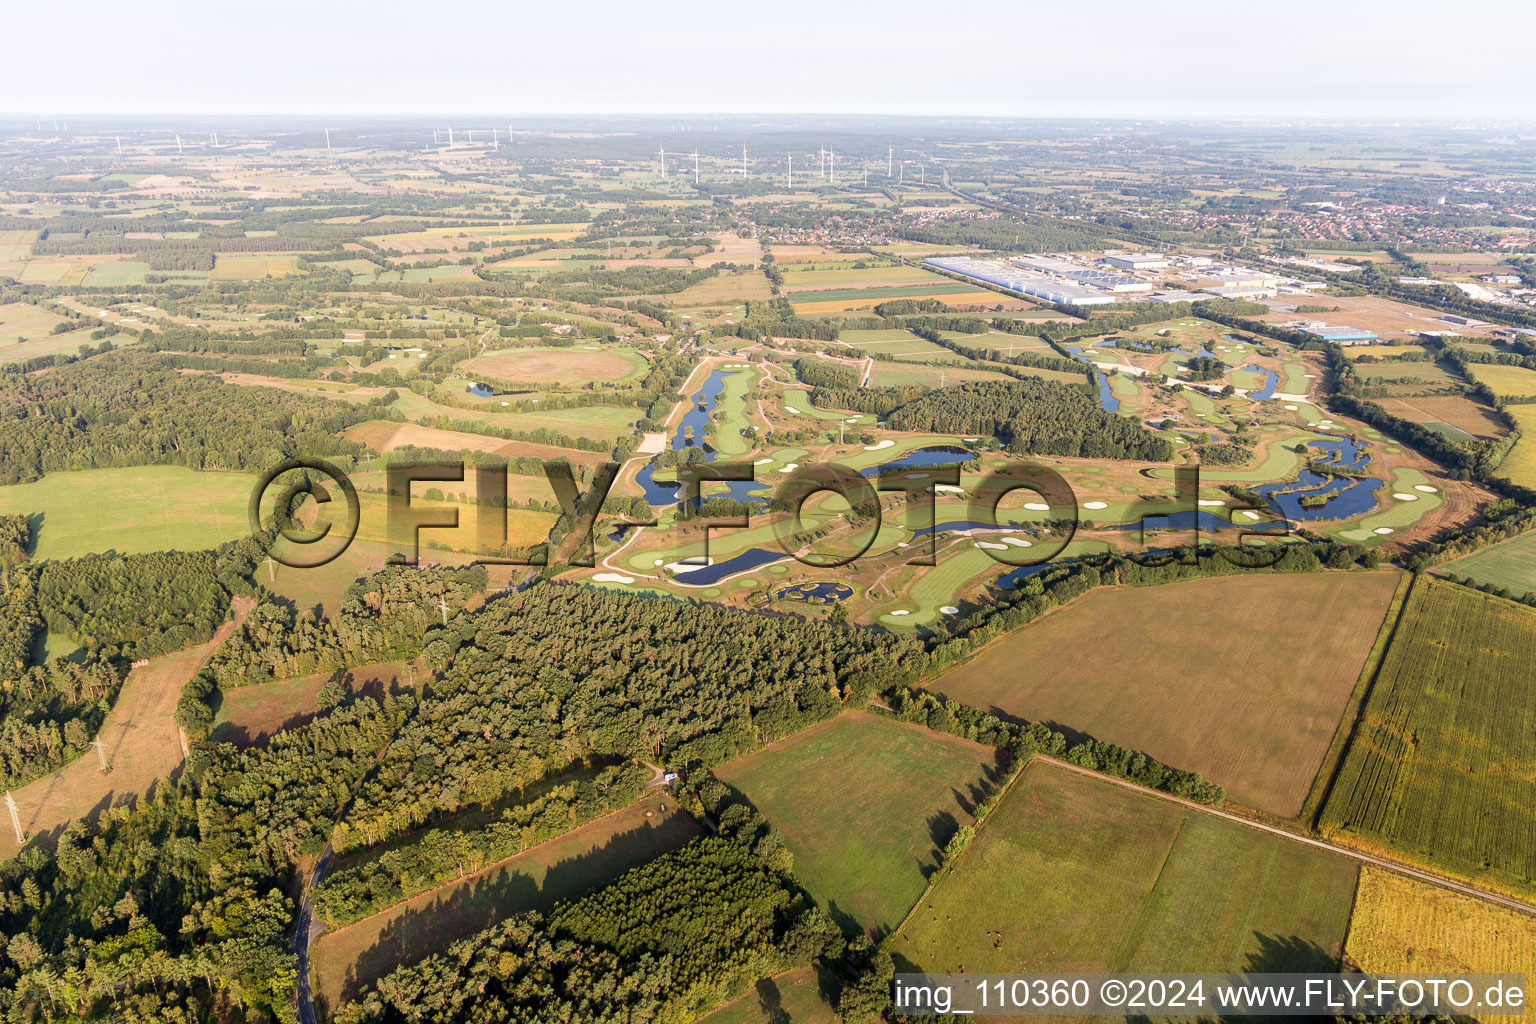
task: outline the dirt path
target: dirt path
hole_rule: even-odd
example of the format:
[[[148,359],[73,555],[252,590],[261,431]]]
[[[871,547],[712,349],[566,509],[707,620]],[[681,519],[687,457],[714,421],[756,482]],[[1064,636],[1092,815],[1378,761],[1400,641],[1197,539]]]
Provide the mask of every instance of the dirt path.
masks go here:
[[[185,684],[202,666],[213,652],[242,622],[255,603],[246,597],[234,599],[235,619],[221,626],[208,643],[156,658],[131,671],[97,735],[105,745],[111,772],[100,772],[97,752],[92,751],[48,775],[35,780],[13,793],[22,825],[29,837],[60,828],[70,821],[137,798],[159,780],[172,776],[185,758],[181,734],[172,717]],[[0,858],[19,852],[10,828],[0,830]]]

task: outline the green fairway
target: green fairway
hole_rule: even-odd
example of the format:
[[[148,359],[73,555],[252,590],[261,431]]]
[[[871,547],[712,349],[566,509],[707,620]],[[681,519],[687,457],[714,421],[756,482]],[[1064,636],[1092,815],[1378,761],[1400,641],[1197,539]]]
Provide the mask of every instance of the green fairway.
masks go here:
[[[246,505],[257,478],[239,473],[197,472],[182,467],[156,466],[52,473],[33,483],[0,487],[0,514],[20,513],[40,517],[34,521],[37,537],[34,559],[59,559],[112,549],[122,553],[210,548],[248,533]]]
[[[972,821],[970,810],[981,796],[998,754],[991,748],[866,713],[851,712],[717,769],[717,777],[741,791],[782,832],[795,859],[795,875],[845,929],[885,933],[896,926],[924,889],[928,875],[936,868],[940,849],[957,827]]]
[[[757,370],[739,370],[723,376],[723,389],[718,399],[715,435],[713,445],[721,457],[732,458],[746,454],[752,447],[752,443],[740,433],[750,423],[747,396],[755,385],[759,376]]]
[[[1345,936],[1356,873],[1352,861],[1039,760],[1030,765],[978,830],[979,834],[908,921],[894,945],[899,969],[982,972],[1041,971],[1293,971],[1334,969]]]

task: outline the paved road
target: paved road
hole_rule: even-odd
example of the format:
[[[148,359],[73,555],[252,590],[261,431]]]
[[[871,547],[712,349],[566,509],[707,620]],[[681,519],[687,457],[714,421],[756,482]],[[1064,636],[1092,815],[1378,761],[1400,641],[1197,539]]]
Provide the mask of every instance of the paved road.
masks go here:
[[[1129,781],[1091,771],[1045,755],[1036,754],[1038,758],[1061,768],[1184,806],[1200,812],[1218,817],[1295,842],[1321,849],[1451,891],[1536,917],[1536,906],[1392,861],[1367,854],[1323,840],[1315,839],[1262,823],[1203,804],[1144,787]]]
[[[292,942],[292,947],[298,959],[298,974],[296,986],[297,1009],[301,1024],[317,1024],[310,988],[309,950],[314,940],[324,930],[324,924],[314,917],[311,904],[311,893],[323,881],[333,858],[333,849],[328,841],[306,882]]]

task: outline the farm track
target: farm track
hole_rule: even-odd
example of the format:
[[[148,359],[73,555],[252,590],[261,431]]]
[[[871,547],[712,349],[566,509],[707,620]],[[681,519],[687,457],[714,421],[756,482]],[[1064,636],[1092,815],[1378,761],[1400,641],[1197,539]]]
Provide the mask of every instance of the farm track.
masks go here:
[[[1391,860],[1360,852],[1348,847],[1302,835],[1212,807],[1145,787],[1132,782],[1085,769],[1046,755],[1036,754],[1037,758],[1054,766],[1167,801],[1299,843],[1321,849],[1431,885],[1536,917],[1536,905],[1513,899]]]

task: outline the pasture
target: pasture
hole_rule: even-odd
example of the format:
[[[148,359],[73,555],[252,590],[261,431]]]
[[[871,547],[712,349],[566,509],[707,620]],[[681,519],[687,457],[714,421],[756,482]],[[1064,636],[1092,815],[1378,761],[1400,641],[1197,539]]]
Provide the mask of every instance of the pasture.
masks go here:
[[[1425,863],[1459,876],[1525,893],[1536,880],[1536,846],[1530,842],[1530,823],[1536,816],[1536,694],[1530,684],[1532,663],[1536,663],[1536,610],[1448,583],[1421,579],[1410,594],[1323,810],[1319,828],[1334,839]]]
[[[977,836],[909,918],[892,946],[899,968],[966,972],[1290,971],[1333,970],[1343,944],[1356,872],[1349,860],[1038,759],[1030,764],[979,828]]]
[[[461,368],[470,375],[480,375],[503,380],[571,386],[593,381],[623,382],[644,376],[648,363],[632,349],[623,347],[573,346],[566,347],[530,347],[488,351],[461,364]]]
[[[403,662],[388,662],[335,672],[326,672],[293,679],[222,690],[210,737],[213,743],[229,742],[241,746],[252,746],[264,742],[279,731],[300,727],[321,712],[317,697],[324,684],[334,676],[351,692],[372,692],[379,697],[403,688],[406,674]]]
[[[58,559],[111,550],[126,554],[165,550],[195,550],[209,548],[249,533],[246,507],[257,478],[241,473],[199,472],[174,465],[48,473],[40,481],[0,487],[0,514],[20,513],[33,517],[37,538],[33,556],[38,559]]]
[[[1505,412],[1516,421],[1521,436],[1497,467],[1497,475],[1506,477],[1516,483],[1528,487],[1536,487],[1536,405],[1506,405]]]
[[[1468,371],[1478,382],[1486,385],[1502,400],[1513,398],[1527,398],[1536,396],[1536,371],[1519,366],[1508,366],[1499,364],[1468,363]]]
[[[700,1019],[696,1024],[838,1024],[840,1018],[828,1001],[837,990],[838,982],[817,968],[807,967],[758,981],[748,992]]]
[[[11,344],[19,339],[23,339],[47,336],[55,324],[62,322],[64,318],[40,306],[19,302],[0,305],[0,346]]]
[[[717,769],[716,776],[739,791],[782,832],[795,860],[795,874],[809,892],[848,931],[888,932],[895,927],[925,888],[928,875],[937,868],[940,850],[959,825],[972,823],[971,809],[983,797],[999,753],[994,749],[864,712],[851,712],[801,732]]]
[[[1536,590],[1536,533],[1527,533],[1440,566],[1438,571],[1468,578],[1476,582],[1506,589],[1516,597]]]
[[[1345,952],[1366,973],[1526,973],[1527,979],[1536,978],[1536,917],[1366,865],[1361,871]]]
[[[1101,589],[991,643],[969,660],[925,684],[927,688],[1009,719],[1037,721],[1141,751],[1168,765],[1195,770],[1226,788],[1229,799],[1286,818],[1299,814],[1386,613],[1398,581],[1396,573],[1227,576],[1144,588]]]
[[[513,915],[531,910],[547,911],[556,904],[604,884],[635,867],[685,844],[701,834],[696,822],[667,794],[643,799],[449,885],[432,890],[344,928],[322,934],[311,950],[315,996],[331,1014],[363,987],[400,966],[410,964]]]

